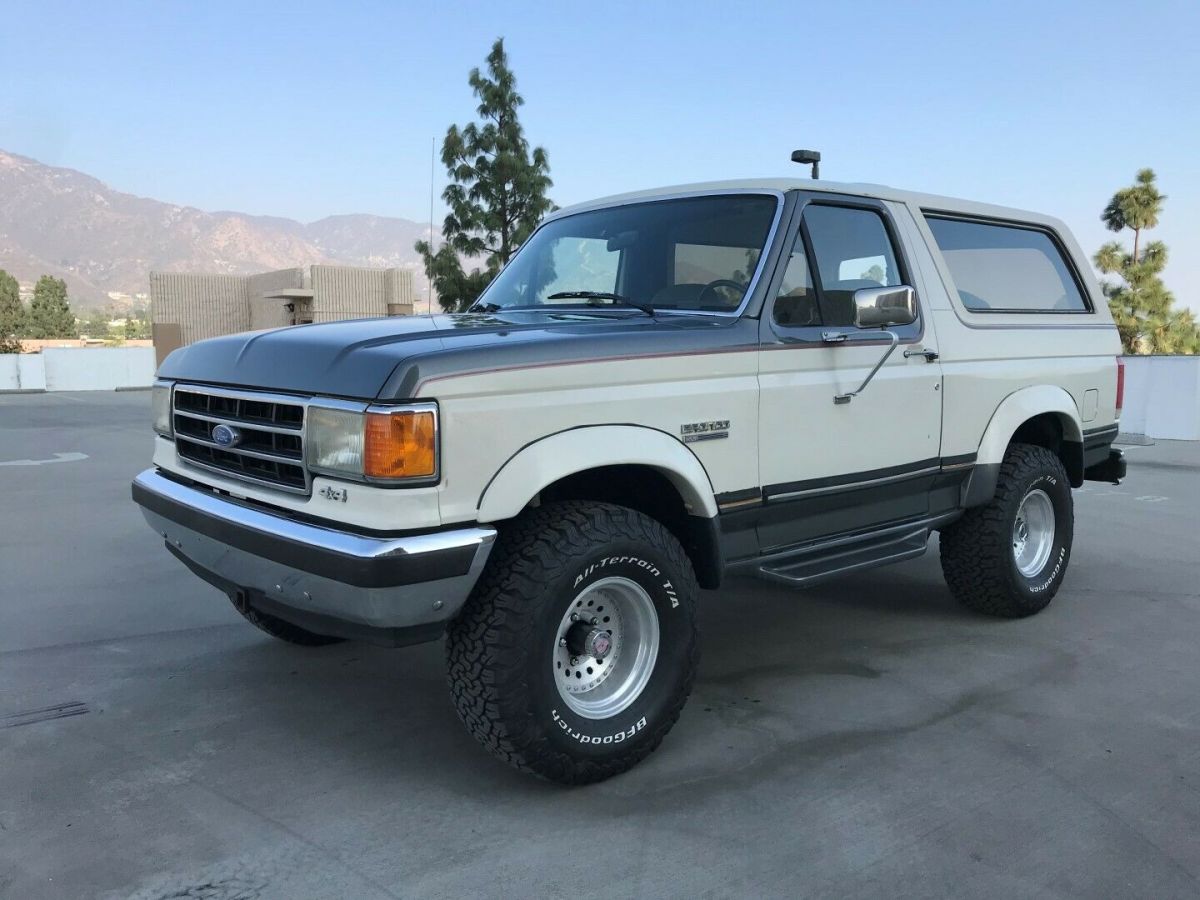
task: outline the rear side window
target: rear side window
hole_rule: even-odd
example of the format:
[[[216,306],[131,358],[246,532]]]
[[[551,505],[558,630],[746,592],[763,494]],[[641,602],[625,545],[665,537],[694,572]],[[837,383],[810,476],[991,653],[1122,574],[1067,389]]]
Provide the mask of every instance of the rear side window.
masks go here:
[[[961,302],[968,310],[980,312],[1086,312],[1090,309],[1059,247],[1049,234],[1039,229],[926,215],[926,220],[950,271]]]

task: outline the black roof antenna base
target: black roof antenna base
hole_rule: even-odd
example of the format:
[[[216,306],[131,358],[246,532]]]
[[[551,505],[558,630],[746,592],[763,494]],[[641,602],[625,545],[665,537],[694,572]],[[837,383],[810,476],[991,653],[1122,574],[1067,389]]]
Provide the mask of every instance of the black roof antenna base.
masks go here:
[[[811,176],[814,179],[819,179],[819,163],[821,159],[821,154],[817,151],[800,149],[792,152],[791,161],[802,164],[808,164],[812,165]]]

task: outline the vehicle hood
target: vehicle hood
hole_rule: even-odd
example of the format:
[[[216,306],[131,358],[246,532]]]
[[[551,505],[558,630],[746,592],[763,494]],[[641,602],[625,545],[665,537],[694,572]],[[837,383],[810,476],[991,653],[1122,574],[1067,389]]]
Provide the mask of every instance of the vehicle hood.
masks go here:
[[[748,329],[738,328],[739,320],[710,316],[662,315],[652,318],[635,311],[592,315],[567,311],[515,311],[379,318],[306,325],[224,336],[201,341],[172,352],[159,368],[159,377],[179,381],[358,399],[405,399],[413,396],[423,379],[523,364],[543,365],[583,358],[606,358],[657,352],[689,351],[727,342],[733,330],[744,335]]]

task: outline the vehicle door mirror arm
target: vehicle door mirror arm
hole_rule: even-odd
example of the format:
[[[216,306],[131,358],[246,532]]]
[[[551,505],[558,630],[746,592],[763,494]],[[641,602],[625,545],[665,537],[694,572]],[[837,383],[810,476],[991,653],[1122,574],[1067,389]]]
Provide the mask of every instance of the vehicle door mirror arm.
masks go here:
[[[890,339],[890,343],[883,355],[869,373],[858,389],[845,394],[835,395],[833,402],[837,405],[849,404],[852,398],[861,394],[893,353],[897,346],[900,339],[897,333],[890,331],[884,331]]]

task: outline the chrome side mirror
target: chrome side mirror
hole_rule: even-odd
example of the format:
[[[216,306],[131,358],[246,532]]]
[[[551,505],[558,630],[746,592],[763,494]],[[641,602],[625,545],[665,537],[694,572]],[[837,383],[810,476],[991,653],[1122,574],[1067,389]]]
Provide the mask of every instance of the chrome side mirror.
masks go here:
[[[916,293],[912,287],[901,286],[858,289],[853,295],[855,310],[855,325],[860,328],[873,328],[898,326],[911,324],[917,320],[917,308]]]
[[[917,317],[917,306],[915,290],[908,286],[868,288],[856,290],[853,296],[855,308],[855,326],[861,329],[882,328],[881,336],[886,336],[890,342],[884,354],[869,373],[857,390],[844,394],[835,395],[834,402],[838,405],[847,404],[864,390],[894,351],[900,340],[899,335],[887,329],[893,326],[913,324]],[[845,332],[836,336],[840,340],[846,340]]]

